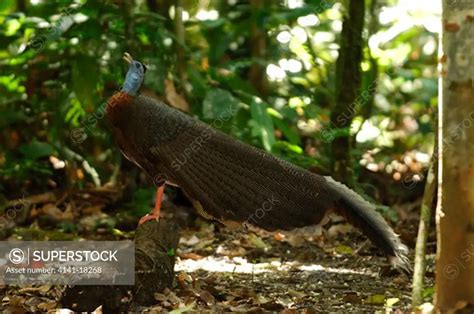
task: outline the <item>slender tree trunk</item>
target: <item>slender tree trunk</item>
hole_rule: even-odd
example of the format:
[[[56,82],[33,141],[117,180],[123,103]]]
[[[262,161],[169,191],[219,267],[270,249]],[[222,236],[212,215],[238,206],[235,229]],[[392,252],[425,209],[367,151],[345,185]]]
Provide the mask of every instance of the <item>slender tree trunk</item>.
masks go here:
[[[439,106],[439,178],[438,205],[436,217],[438,245],[436,271],[436,290],[435,305],[438,311],[445,312],[462,309],[468,306],[474,306],[474,143],[474,35],[474,1],[470,0],[459,1],[443,0],[443,22],[441,72]]]
[[[250,39],[251,49],[251,54],[253,61],[249,71],[249,80],[259,93],[262,98],[266,97],[268,92],[267,87],[266,67],[261,62],[266,59],[267,41],[267,34],[263,24],[261,24],[259,20],[263,11],[268,4],[268,0],[250,0],[250,4],[252,8],[253,20]]]
[[[132,56],[137,55],[137,47],[135,39],[134,27],[133,10],[136,4],[134,0],[130,1],[119,2],[121,9],[125,28],[124,31],[126,37],[126,41],[128,52],[132,54]]]
[[[183,7],[182,0],[175,0],[175,20],[174,18],[175,26],[175,33],[177,40],[175,44],[176,54],[176,63],[177,71],[180,81],[180,90],[183,92],[186,81],[186,61],[184,49],[183,47],[185,43],[185,32],[183,20],[182,16],[183,12]]]
[[[374,105],[375,96],[379,83],[379,66],[377,60],[373,56],[369,48],[367,50],[368,54],[367,58],[370,65],[368,72],[364,75],[365,79],[362,80],[362,90],[358,97],[360,101],[357,105],[358,113],[363,119],[359,127],[349,140],[351,144],[354,142],[358,134],[361,130],[364,122],[371,117]],[[371,0],[368,7],[367,18],[367,35],[364,39],[364,45],[368,46],[368,40],[376,33],[377,33],[380,27],[379,22],[379,15],[381,8],[381,4],[376,0]]]
[[[374,104],[375,95],[377,90],[378,85],[379,73],[379,68],[377,60],[373,57],[369,48],[368,51],[368,61],[370,64],[370,68],[368,78],[366,84],[362,83],[364,90],[360,95],[363,101],[361,110],[361,114],[364,120],[369,119],[372,115],[372,111]],[[380,30],[379,20],[379,16],[381,8],[381,4],[378,3],[378,0],[372,0],[369,7],[368,14],[368,24],[367,28],[368,32],[367,37],[364,42],[365,45],[368,46],[368,41],[372,35],[376,34]],[[354,140],[355,136],[351,139]]]
[[[415,252],[415,258],[413,278],[412,301],[412,308],[415,312],[417,307],[423,303],[423,297],[424,279],[426,268],[426,248],[432,214],[432,208],[434,204],[437,181],[437,160],[433,158],[429,167],[420,213],[420,219]],[[433,153],[437,154],[436,152],[437,144]]]
[[[352,122],[357,105],[356,100],[361,84],[361,73],[360,64],[362,60],[362,47],[363,45],[362,34],[364,22],[365,4],[363,0],[351,0],[348,5],[348,11],[344,19],[340,42],[339,56],[337,61],[336,76],[336,102],[335,107],[331,115],[331,122],[334,127],[340,129],[348,129]],[[333,174],[336,179],[346,182],[350,184],[352,176],[350,172],[351,165],[350,160],[350,152],[351,146],[349,133],[347,130],[347,136],[338,137],[332,142],[333,160]]]
[[[24,0],[17,0],[17,11],[21,12],[25,12],[26,14],[26,1]]]
[[[174,6],[174,1],[172,0],[148,0],[146,1],[149,11],[153,12],[158,14],[165,18],[164,24],[165,26],[168,30],[172,30],[173,28],[173,19],[172,21],[169,14],[170,8],[173,4]]]

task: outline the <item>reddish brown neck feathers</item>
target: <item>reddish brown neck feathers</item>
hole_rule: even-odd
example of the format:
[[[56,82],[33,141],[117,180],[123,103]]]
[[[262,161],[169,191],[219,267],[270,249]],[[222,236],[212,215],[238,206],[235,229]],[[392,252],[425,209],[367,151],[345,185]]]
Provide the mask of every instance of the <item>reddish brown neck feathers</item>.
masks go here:
[[[116,124],[120,120],[121,114],[124,108],[132,104],[134,97],[124,92],[120,91],[111,96],[108,100],[106,109],[107,115],[112,123],[112,124]]]

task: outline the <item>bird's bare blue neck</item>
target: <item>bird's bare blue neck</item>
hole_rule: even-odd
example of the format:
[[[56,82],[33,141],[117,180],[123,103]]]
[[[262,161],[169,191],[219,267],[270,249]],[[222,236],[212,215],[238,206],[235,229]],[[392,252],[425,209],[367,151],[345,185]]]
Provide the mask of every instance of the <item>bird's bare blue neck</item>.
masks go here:
[[[130,69],[127,73],[122,89],[122,91],[130,95],[135,96],[137,95],[140,88],[143,82],[143,75],[137,72],[132,69]]]

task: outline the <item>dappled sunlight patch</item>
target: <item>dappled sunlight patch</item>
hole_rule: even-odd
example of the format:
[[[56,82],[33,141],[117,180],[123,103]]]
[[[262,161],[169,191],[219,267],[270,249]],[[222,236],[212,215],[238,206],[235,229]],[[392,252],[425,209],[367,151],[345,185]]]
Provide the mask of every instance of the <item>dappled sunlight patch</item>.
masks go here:
[[[209,256],[205,258],[197,260],[190,259],[178,260],[175,267],[176,271],[194,272],[198,270],[203,270],[211,272],[224,272],[250,274],[273,272],[303,271],[308,272],[327,272],[341,274],[350,274],[363,275],[371,277],[376,276],[372,272],[362,271],[344,268],[326,267],[319,264],[307,264],[303,265],[297,262],[280,262],[276,261],[257,263],[251,263],[246,258],[238,257],[230,258],[226,256],[222,257],[213,256]]]

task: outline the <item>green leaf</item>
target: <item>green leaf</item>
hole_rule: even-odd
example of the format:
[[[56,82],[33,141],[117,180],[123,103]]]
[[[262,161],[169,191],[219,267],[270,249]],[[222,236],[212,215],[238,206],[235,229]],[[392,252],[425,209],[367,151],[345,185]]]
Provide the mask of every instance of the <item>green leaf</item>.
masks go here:
[[[75,24],[71,31],[70,36],[75,36],[79,37],[81,41],[85,42],[89,39],[98,39],[102,36],[103,32],[103,27],[100,22],[96,19],[93,18],[79,24]]]
[[[211,75],[213,76],[211,77],[220,83],[224,86],[231,90],[235,93],[237,91],[241,91],[253,95],[258,93],[256,89],[247,81],[241,78],[237,75],[220,75],[218,71],[214,71],[215,75]]]
[[[80,102],[77,98],[72,98],[70,102],[70,107],[66,113],[65,118],[64,116],[64,121],[67,122],[71,123],[73,126],[77,127],[79,124],[79,119],[84,116],[86,115],[86,113]]]
[[[2,113],[0,116],[0,128],[4,128],[20,121],[24,121],[28,118],[27,117],[22,111],[11,109],[3,109],[2,107]]]
[[[15,35],[20,28],[21,28],[21,24],[18,19],[11,19],[6,22],[6,29],[4,33],[7,36],[11,36]]]
[[[202,26],[204,30],[208,30],[217,28],[221,27],[225,24],[226,20],[223,18],[218,18],[220,19],[212,20],[206,20],[201,22],[201,28]]]
[[[336,247],[335,246],[335,251],[339,254],[351,255],[354,254],[354,250],[350,247],[346,245],[340,245]]]
[[[384,304],[385,302],[385,296],[382,294],[375,294],[367,297],[366,303],[369,304]]]
[[[290,127],[286,122],[281,119],[274,117],[272,121],[276,124],[275,125],[283,134],[288,140],[291,144],[298,145],[300,144],[300,138],[297,132]]]
[[[38,140],[33,140],[31,143],[23,145],[19,148],[19,151],[27,158],[31,160],[35,160],[42,157],[49,156],[54,152],[54,150],[53,146],[48,143],[42,142],[36,141]]]
[[[206,93],[209,88],[207,84],[206,78],[200,73],[198,68],[192,65],[188,65],[188,69],[187,71],[190,83],[192,84],[193,88],[193,95],[200,98],[204,98]]]
[[[304,152],[302,148],[300,146],[291,144],[291,143],[284,141],[277,141],[273,147],[273,150],[274,152],[276,147],[279,151],[284,152],[284,151],[292,153],[299,155],[303,154]]]
[[[270,116],[267,112],[268,105],[262,101],[257,97],[253,97],[250,107],[252,121],[249,122],[252,128],[252,135],[259,137],[262,143],[265,150],[270,151],[276,140],[274,134],[274,129],[273,122]]]
[[[201,28],[204,35],[209,45],[209,55],[208,55],[210,64],[216,64],[220,59],[223,55],[229,46],[233,39],[233,37],[229,30],[226,26],[226,20],[222,18],[212,21],[204,21],[200,23]]]
[[[307,4],[300,7],[296,8],[289,9],[289,8],[281,10],[281,11],[274,14],[269,18],[269,24],[272,25],[285,24],[293,20],[297,19],[298,17],[310,14],[318,14],[323,12],[333,6],[333,4],[322,0],[310,0]]]
[[[134,192],[133,199],[130,203],[131,204],[128,204],[130,208],[130,213],[139,217],[144,215],[150,212],[150,203],[153,198],[153,196],[156,191],[156,190],[151,188],[149,189],[138,189]]]
[[[216,88],[211,90],[207,92],[205,98],[203,102],[202,111],[204,119],[217,119],[228,120],[230,116],[234,116],[239,106],[239,101],[233,97],[231,93],[225,90]]]
[[[433,286],[429,287],[424,288],[422,295],[423,295],[423,298],[432,298],[434,294],[435,290]]]
[[[148,69],[145,78],[145,85],[149,86],[161,94],[165,94],[165,86],[164,82],[168,74],[168,69],[164,63],[157,58],[150,62],[156,65],[155,67]]]
[[[83,106],[91,106],[94,102],[95,91],[97,84],[99,80],[99,65],[97,62],[97,58],[89,57],[83,57],[77,59],[73,61],[72,70],[72,86],[76,96],[79,100]]]
[[[1,1],[0,2],[0,13],[5,14],[13,10],[14,10],[15,6],[15,1],[13,0],[3,0]]]

